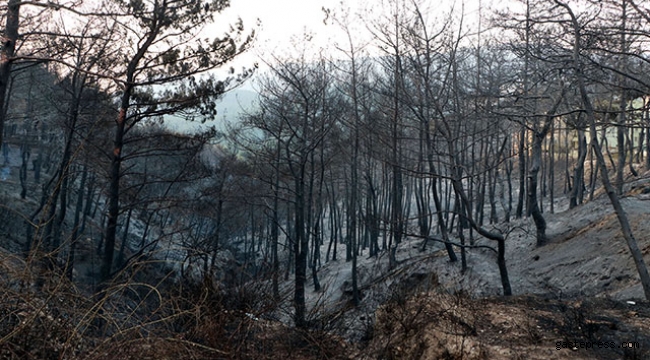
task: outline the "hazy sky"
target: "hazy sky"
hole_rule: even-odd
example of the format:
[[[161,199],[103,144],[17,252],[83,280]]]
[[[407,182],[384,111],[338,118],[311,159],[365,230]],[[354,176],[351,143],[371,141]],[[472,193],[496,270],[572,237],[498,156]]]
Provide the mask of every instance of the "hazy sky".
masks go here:
[[[253,51],[244,57],[245,61],[252,62],[254,58],[274,53],[286,51],[291,45],[291,37],[300,37],[307,31],[315,35],[313,41],[316,45],[323,45],[337,39],[344,41],[337,26],[324,24],[325,15],[321,8],[339,9],[343,7],[350,7],[353,12],[369,8],[375,10],[381,8],[382,0],[231,0],[231,5],[219,19],[236,19],[237,16],[241,17],[246,28],[250,29],[256,25],[257,19],[261,21],[261,26],[258,30],[256,43]],[[478,5],[480,1],[486,13],[493,0],[421,0],[423,10],[428,10],[430,17],[441,16],[453,6],[457,15],[462,8],[466,16],[465,25],[470,26],[477,26],[476,18]],[[365,14],[369,10],[365,10],[360,13]],[[404,0],[407,4],[412,0]]]
[[[260,19],[262,23],[262,28],[259,34],[258,42],[263,43],[276,43],[288,40],[292,35],[301,33],[306,28],[313,30],[324,30],[325,26],[323,23],[324,15],[322,9],[324,6],[329,7],[336,5],[339,1],[325,0],[232,0],[229,13],[241,16],[245,23],[254,23],[256,19]]]
[[[320,38],[326,35],[329,29],[323,24],[324,14],[321,10],[323,6],[334,6],[340,1],[332,0],[231,0],[231,7],[224,12],[222,19],[233,19],[239,16],[243,20],[245,28],[250,29],[256,27],[258,18],[261,24],[257,30],[256,43],[253,51],[244,57],[247,60],[273,52],[280,51],[289,46],[292,36],[301,36],[306,31],[318,33]]]
[[[342,6],[351,8],[351,19],[357,31],[352,33],[356,37],[361,37],[365,24],[359,17],[359,10],[370,6],[372,10],[382,9],[382,0],[343,0],[344,6],[341,0],[231,0],[231,6],[217,17],[217,25],[227,29],[226,22],[234,22],[239,16],[243,20],[245,29],[250,30],[256,28],[257,35],[254,48],[237,59],[232,65],[236,68],[243,66],[250,66],[256,62],[260,64],[262,72],[265,68],[264,61],[272,61],[272,54],[285,55],[292,51],[292,39],[299,41],[305,32],[313,33],[312,47],[325,47],[336,40],[345,46],[346,40],[339,26],[324,23],[326,16],[322,9],[324,7],[335,10],[341,9]],[[476,18],[479,0],[454,1],[450,0],[420,0],[421,10],[428,13],[428,17],[432,22],[437,17],[443,17],[453,5],[458,15],[462,8],[466,15],[465,26],[477,27],[478,22]],[[236,93],[230,95],[231,99],[219,104],[221,115],[237,113],[239,107]],[[239,88],[245,90],[255,90],[254,81],[249,81]],[[364,20],[370,20],[369,10],[360,11]],[[491,0],[481,0],[486,13]],[[331,55],[336,56],[334,48],[330,47]],[[259,29],[256,26],[258,18],[261,23]],[[356,40],[364,43],[363,39]],[[412,0],[403,0],[408,3]]]

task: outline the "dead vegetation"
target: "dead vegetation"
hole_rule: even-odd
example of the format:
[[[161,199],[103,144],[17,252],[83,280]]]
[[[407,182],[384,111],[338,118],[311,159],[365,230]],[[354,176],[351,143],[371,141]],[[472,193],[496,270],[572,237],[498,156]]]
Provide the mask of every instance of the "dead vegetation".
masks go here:
[[[291,327],[291,291],[283,291],[279,300],[274,300],[269,282],[259,281],[225,289],[208,280],[201,284],[190,284],[173,277],[162,261],[144,260],[133,264],[97,295],[80,280],[74,285],[67,280],[64,269],[44,273],[36,258],[27,259],[0,249],[0,358],[5,359],[549,359],[650,359],[650,315],[647,302],[630,303],[594,297],[622,294],[623,290],[633,290],[636,282],[611,211],[596,200],[570,213],[548,216],[556,230],[569,223],[575,228],[571,236],[557,237],[546,247],[537,248],[510,243],[511,259],[534,259],[530,261],[511,262],[513,273],[529,280],[530,289],[515,281],[515,290],[522,294],[533,288],[547,293],[534,296],[476,298],[475,292],[450,289],[449,284],[458,279],[449,274],[452,265],[433,266],[447,261],[437,252],[410,258],[412,252],[397,253],[404,261],[391,272],[380,267],[362,272],[362,308],[347,306],[332,311],[325,295],[338,289],[322,289],[310,315],[310,332]],[[636,186],[624,201],[636,233],[647,233],[646,186]],[[616,344],[607,348],[580,348],[580,342]],[[639,241],[646,256],[650,249],[649,238],[642,236]],[[472,276],[486,276],[486,266],[476,268]],[[635,348],[621,348],[622,341],[639,345]],[[480,266],[481,260],[473,254],[473,266]],[[360,332],[362,336],[350,337],[349,330]],[[77,279],[88,279],[81,270]],[[540,283],[558,291],[547,291]],[[339,289],[345,295],[346,283]],[[384,281],[394,286],[379,286]],[[522,235],[522,244],[530,239]]]
[[[437,261],[437,256],[426,256],[412,264],[406,262],[388,277],[363,287],[364,304],[376,304],[365,308],[345,307],[334,313],[322,298],[311,317],[311,331],[296,330],[291,325],[290,291],[280,293],[281,299],[275,301],[269,282],[257,281],[225,289],[209,279],[197,285],[177,280],[162,261],[143,261],[133,264],[97,293],[69,282],[65,276],[65,268],[43,273],[41,262],[33,257],[27,260],[2,250],[0,259],[0,359],[355,359],[645,359],[650,357],[650,313],[647,302],[630,303],[589,296],[571,297],[549,293],[545,295],[477,298],[472,292],[451,290],[438,280],[439,273],[426,261]],[[571,271],[575,277],[587,270],[578,258],[572,259],[578,265],[561,267],[561,254],[568,254],[565,247],[575,242],[585,257],[591,256],[587,249],[623,256],[622,249],[595,236],[613,234],[610,216],[605,212],[589,220],[595,224],[580,235],[535,251],[546,251],[541,259],[528,263],[538,266],[548,262],[548,271]],[[616,344],[606,348],[580,348],[580,342]],[[597,277],[603,281],[617,281],[618,271],[608,275],[601,271]],[[363,334],[356,337],[346,336],[353,327]],[[622,341],[639,345],[632,348],[620,348]],[[637,216],[641,208],[631,207],[632,216]]]
[[[5,359],[285,359],[333,359],[342,358],[345,347],[341,340],[321,332],[300,331],[264,318],[266,310],[261,306],[268,302],[267,292],[243,293],[240,289],[238,294],[215,287],[211,281],[193,285],[178,284],[161,274],[155,282],[139,282],[137,275],[117,280],[94,295],[86,290],[78,288],[59,273],[40,274],[48,280],[39,286],[29,264],[17,265],[20,261],[6,257],[2,261],[3,275],[0,286],[0,358]]]
[[[509,298],[472,299],[464,294],[429,292],[405,297],[398,297],[378,309],[373,338],[358,357],[368,359],[608,359],[647,359],[650,354],[650,314],[647,303],[628,304],[604,299],[592,299],[579,302],[569,302],[540,297],[524,296]],[[622,348],[621,342],[635,344],[630,348]],[[607,347],[598,348],[598,343],[607,344]],[[587,349],[587,343],[595,345]]]

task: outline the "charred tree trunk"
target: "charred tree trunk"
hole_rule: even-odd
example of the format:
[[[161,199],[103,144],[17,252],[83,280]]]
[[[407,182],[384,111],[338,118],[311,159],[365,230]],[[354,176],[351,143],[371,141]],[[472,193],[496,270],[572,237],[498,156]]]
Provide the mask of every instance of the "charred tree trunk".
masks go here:
[[[515,215],[516,218],[520,218],[523,216],[525,188],[526,179],[526,157],[525,148],[526,128],[523,124],[519,133],[518,156],[519,178],[519,187],[518,200]]]
[[[584,165],[587,154],[587,146],[585,132],[580,121],[578,132],[578,158],[574,170],[573,181],[573,185],[571,189],[570,202],[569,209],[575,208],[578,204],[582,204],[583,200],[585,187],[584,176]]]
[[[547,112],[544,124],[540,127],[536,124],[533,133],[534,136],[533,141],[532,156],[529,174],[528,201],[531,208],[531,214],[536,225],[537,237],[537,246],[543,246],[547,242],[546,231],[546,222],[538,204],[537,195],[538,175],[542,161],[542,147],[543,141],[550,129],[554,116],[558,109],[563,99],[565,92],[564,87],[552,108]]]
[[[109,174],[108,213],[107,225],[104,240],[104,249],[100,274],[100,279],[102,282],[110,280],[115,247],[117,225],[119,213],[119,207],[120,185],[122,158],[122,151],[124,144],[124,139],[127,115],[132,88],[128,86],[122,98],[122,102],[119,114],[116,122],[116,126],[114,138],[113,153]]]
[[[278,251],[279,229],[279,189],[280,167],[280,153],[281,151],[279,139],[276,146],[275,169],[273,191],[274,198],[273,198],[272,221],[271,225],[272,269],[272,284],[273,296],[276,301],[280,299],[279,288],[279,262]],[[217,231],[219,231],[220,225],[218,222],[217,227]],[[220,216],[221,211],[219,211]]]
[[[74,219],[72,231],[70,238],[70,243],[66,267],[66,275],[71,282],[73,279],[73,273],[75,258],[76,247],[80,232],[79,232],[81,225],[81,218],[83,210],[83,203],[84,195],[87,179],[87,165],[84,165],[78,190],[76,202]],[[88,197],[85,201],[89,201]]]
[[[3,143],[4,125],[6,118],[8,104],[6,103],[7,93],[9,86],[11,70],[14,59],[14,55],[19,34],[18,33],[19,28],[21,0],[9,0],[7,4],[6,13],[6,22],[0,50],[0,149]]]

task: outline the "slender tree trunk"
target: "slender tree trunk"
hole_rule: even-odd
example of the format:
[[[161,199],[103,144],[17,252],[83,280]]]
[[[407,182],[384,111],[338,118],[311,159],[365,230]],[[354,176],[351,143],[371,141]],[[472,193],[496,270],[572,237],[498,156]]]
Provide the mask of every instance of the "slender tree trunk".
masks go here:
[[[128,240],[129,231],[133,207],[130,207],[126,218],[126,222],[123,229],[122,236],[122,240],[120,245],[120,249],[118,255],[118,259],[117,261],[119,265],[117,266],[122,266],[125,261],[125,253],[126,247]],[[206,263],[207,265],[207,260]]]
[[[516,218],[520,218],[523,216],[524,198],[525,193],[526,163],[525,143],[526,133],[526,128],[522,125],[519,135],[518,159],[519,171],[519,187],[518,200],[515,215]]]
[[[53,240],[52,245],[52,249],[55,250],[59,248],[61,244],[62,229],[64,220],[67,213],[68,201],[68,192],[70,173],[69,169],[71,164],[67,164],[66,168],[63,172],[64,174],[61,180],[61,185],[60,198],[59,203],[60,203],[58,215],[53,219],[54,223],[54,227],[52,237]]]
[[[124,87],[121,97],[119,111],[117,116],[114,136],[113,149],[109,171],[108,212],[107,225],[104,238],[105,245],[100,272],[100,279],[102,283],[110,280],[115,248],[116,232],[119,214],[119,203],[122,154],[126,129],[129,108],[133,90],[136,70],[138,65],[155,40],[159,33],[158,25],[152,25],[153,27],[142,44],[139,47],[137,52],[130,60],[127,66]]]
[[[109,176],[108,209],[108,218],[105,236],[105,241],[100,276],[102,282],[110,280],[115,247],[116,234],[119,211],[120,180],[121,176],[122,152],[124,144],[124,138],[127,114],[126,113],[129,106],[130,99],[131,87],[127,85],[127,89],[122,98],[122,103],[116,123],[116,130],[115,128],[113,155],[111,161]]]
[[[4,125],[6,118],[8,103],[6,102],[10,79],[12,64],[17,41],[19,28],[21,0],[9,0],[7,4],[6,13],[6,22],[0,50],[0,147],[2,149],[4,129]]]
[[[352,282],[353,302],[354,306],[358,306],[360,302],[358,283],[357,258],[358,257],[357,250],[358,245],[357,242],[357,204],[358,182],[358,166],[359,144],[359,125],[360,127],[359,117],[357,116],[357,121],[353,132],[354,136],[352,160],[351,179],[350,210],[350,245],[352,248]],[[356,95],[354,95],[354,100],[356,104]],[[356,92],[356,88],[352,91]],[[353,79],[355,78],[353,74]]]
[[[645,133],[646,138],[645,145],[645,168],[650,170],[650,99],[647,99],[645,103],[645,108],[643,112],[644,119]]]
[[[635,127],[630,129],[626,129],[625,133],[626,133],[627,144],[629,145],[629,159],[628,164],[630,173],[635,177],[639,175],[635,168],[634,167],[634,130],[636,129]]]
[[[95,177],[91,172],[88,183],[86,197],[85,195],[86,200],[83,212],[81,227],[78,234],[84,234],[86,226],[88,217],[91,213],[91,209],[93,201],[94,195],[94,181]]]
[[[21,165],[19,171],[19,177],[21,188],[20,195],[21,199],[25,199],[27,194],[28,189],[27,180],[27,171],[29,160],[31,155],[31,151],[30,147],[26,142],[22,144],[20,148],[21,156]]]
[[[625,136],[626,128],[626,111],[627,105],[626,90],[624,86],[624,79],[621,75],[620,80],[621,89],[620,96],[620,104],[619,108],[620,112],[617,127],[617,140],[618,164],[616,174],[616,190],[619,196],[623,194],[624,177],[626,158]],[[625,33],[626,35],[626,0],[622,0],[622,31],[620,32],[621,38],[621,53],[625,54],[627,50]],[[622,62],[621,66],[625,68],[624,56],[620,61]]]
[[[53,234],[51,234],[53,241],[52,246],[52,250],[56,249],[60,246],[61,230],[67,211],[67,202],[68,184],[70,176],[70,171],[72,156],[72,143],[78,117],[78,111],[80,103],[80,97],[83,90],[83,84],[78,87],[77,85],[78,79],[76,73],[73,77],[73,97],[70,102],[70,114],[68,115],[69,127],[66,137],[66,142],[62,159],[59,168],[59,172],[60,176],[55,186],[60,188],[60,208],[56,219],[53,218],[54,223]],[[54,197],[54,203],[58,200]]]
[[[625,96],[625,92],[623,89],[621,96],[621,110],[617,127],[617,144],[618,160],[616,172],[616,178],[615,185],[617,193],[619,196],[623,194],[624,177],[626,158],[625,135],[625,123],[626,119],[624,107],[626,101]]]
[[[531,207],[531,214],[535,223],[537,232],[537,246],[542,246],[547,242],[546,233],[546,222],[539,208],[537,200],[537,189],[538,173],[540,168],[541,156],[541,144],[542,140],[537,133],[535,136],[532,152],[532,160],[529,172],[528,201]]]
[[[572,191],[572,178],[570,172],[570,162],[569,157],[571,150],[569,146],[569,135],[570,131],[568,127],[565,127],[564,135],[564,147],[565,151],[564,155],[565,155],[564,159],[565,165],[564,169],[565,175],[564,189],[563,193],[566,194]]]
[[[465,208],[462,204],[458,195],[455,195],[455,212],[457,211],[459,214],[459,220],[457,226],[458,235],[460,240],[460,244],[462,245],[461,250],[461,273],[465,273],[467,269],[467,265],[466,252],[465,244],[466,242],[464,234],[464,229],[462,225],[463,223],[462,219],[466,218]]]
[[[272,280],[273,296],[276,301],[280,299],[279,288],[279,265],[278,250],[279,228],[279,198],[280,154],[281,150],[279,140],[276,147],[275,170],[273,192],[274,196],[273,203],[271,233],[272,251]],[[216,225],[219,229],[219,224]]]
[[[554,212],[554,194],[555,172],[555,125],[554,127],[555,122],[552,122],[550,129],[549,160],[549,181],[548,179],[549,187],[549,191],[550,213],[553,214]]]
[[[510,223],[511,214],[512,212],[513,198],[512,171],[514,166],[513,162],[511,158],[505,159],[506,169],[506,176],[508,188],[508,199],[505,214],[505,221]],[[510,147],[512,146],[510,142]]]
[[[295,315],[294,319],[297,327],[302,328],[306,327],[306,315],[305,292],[307,257],[307,246],[304,226],[305,222],[304,216],[305,212],[304,206],[305,186],[304,174],[305,176],[305,164],[301,161],[300,175],[296,179],[295,226],[295,230],[296,238],[294,242],[295,266],[295,288],[294,297]]]
[[[73,279],[73,273],[75,258],[76,247],[80,232],[79,232],[81,224],[81,217],[83,209],[84,192],[86,185],[88,169],[87,171],[87,165],[84,164],[82,171],[82,175],[77,194],[77,200],[76,202],[74,219],[72,231],[70,238],[70,244],[66,267],[66,275],[71,282]],[[88,201],[87,197],[86,201]]]
[[[529,173],[528,201],[531,208],[531,214],[535,223],[537,232],[537,246],[543,246],[547,242],[546,231],[546,223],[539,206],[537,199],[537,191],[538,175],[542,161],[542,147],[543,141],[550,129],[554,116],[558,109],[563,99],[565,92],[564,87],[552,108],[547,112],[544,124],[540,127],[537,123],[533,131],[533,144],[531,161]]]
[[[584,165],[587,153],[587,146],[585,132],[583,128],[581,123],[578,132],[578,158],[575,165],[573,179],[573,186],[571,190],[569,209],[575,208],[578,204],[582,204],[585,186],[584,177]]]
[[[447,227],[443,215],[443,210],[438,192],[439,192],[436,183],[435,177],[432,182],[432,194],[434,199],[434,203],[436,207],[436,213],[438,225],[443,239],[445,242],[445,246],[450,262],[457,262],[457,257],[450,242]],[[433,176],[438,176],[434,168],[430,167],[430,171]]]
[[[368,219],[368,225],[370,229],[370,243],[371,249],[370,256],[377,256],[379,252],[379,235],[380,231],[379,216],[376,191],[371,178],[372,175],[368,174],[368,200],[369,204]]]
[[[489,172],[488,179],[488,197],[490,204],[490,215],[489,220],[490,224],[498,223],[496,196],[496,187],[498,176],[498,167],[494,166]]]
[[[637,163],[641,163],[644,159],[644,154],[643,154],[645,138],[645,134],[646,128],[642,122],[640,125],[640,129],[638,145],[636,153],[635,160]],[[642,115],[642,117],[645,112],[644,110],[641,115]],[[643,117],[640,118],[643,119]]]
[[[515,217],[517,218],[521,218],[523,214],[524,198],[526,182],[526,156],[525,145],[527,134],[525,120],[522,120],[519,136],[518,156],[519,162],[519,187],[518,200]],[[524,60],[524,73],[523,77],[524,85],[524,111],[528,112],[529,90],[529,70],[530,38],[531,27],[530,22],[530,5],[528,0],[526,0],[526,12],[525,35],[525,44],[526,48]]]

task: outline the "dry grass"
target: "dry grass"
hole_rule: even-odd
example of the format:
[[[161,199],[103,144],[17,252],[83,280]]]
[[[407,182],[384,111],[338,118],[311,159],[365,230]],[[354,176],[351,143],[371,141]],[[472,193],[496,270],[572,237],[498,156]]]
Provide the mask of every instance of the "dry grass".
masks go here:
[[[398,296],[378,309],[373,335],[367,347],[358,353],[358,358],[369,359],[581,359],[647,359],[650,354],[650,313],[647,309],[647,302],[633,305],[604,299],[591,299],[583,301],[570,302],[527,296],[509,298],[471,299],[464,295],[438,292],[429,292],[405,297]],[[640,347],[636,349],[612,348],[557,348],[558,342],[571,343],[576,342],[619,344],[624,341],[638,342]]]
[[[276,321],[265,320],[265,314],[273,309],[267,293],[258,287],[228,291],[215,288],[208,279],[202,284],[184,285],[173,282],[160,271],[148,271],[145,275],[127,271],[101,291],[93,294],[77,287],[63,276],[63,271],[50,272],[34,271],[42,261],[32,259],[28,264],[17,258],[4,254],[0,261],[0,350],[1,359],[215,359],[330,359],[343,358],[342,341],[323,333],[295,330]],[[148,267],[139,264],[140,272]]]

